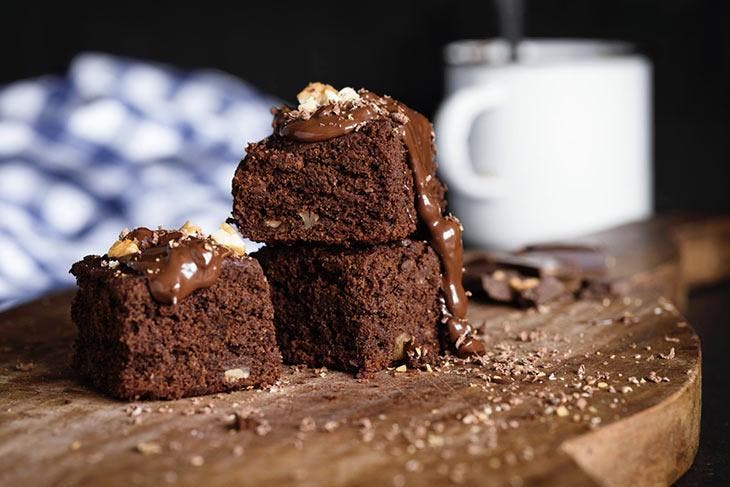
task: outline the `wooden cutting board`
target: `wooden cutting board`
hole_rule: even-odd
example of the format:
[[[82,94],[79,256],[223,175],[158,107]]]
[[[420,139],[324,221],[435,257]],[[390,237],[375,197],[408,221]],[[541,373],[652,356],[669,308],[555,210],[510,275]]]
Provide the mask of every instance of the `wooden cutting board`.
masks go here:
[[[626,297],[602,301],[581,301],[528,311],[472,303],[470,318],[481,325],[491,350],[485,364],[445,364],[433,371],[383,371],[374,380],[360,381],[339,372],[288,367],[280,384],[268,391],[247,391],[167,402],[125,403],[106,398],[75,380],[68,366],[75,331],[69,319],[70,293],[47,297],[0,314],[0,486],[64,485],[393,485],[660,485],[672,482],[689,468],[698,446],[701,372],[699,339],[679,312],[691,284],[710,282],[729,274],[730,221],[723,219],[678,225],[676,218],[631,224],[582,240],[606,245],[617,258],[615,276],[630,276],[634,290]],[[250,418],[241,432],[231,428],[233,412]]]

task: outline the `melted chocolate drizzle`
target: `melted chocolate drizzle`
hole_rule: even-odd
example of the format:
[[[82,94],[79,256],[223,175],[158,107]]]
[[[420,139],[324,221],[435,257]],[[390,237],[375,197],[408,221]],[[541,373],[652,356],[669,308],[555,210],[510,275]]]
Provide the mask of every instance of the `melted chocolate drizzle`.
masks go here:
[[[124,238],[137,240],[140,252],[119,259],[122,264],[139,274],[147,277],[149,290],[155,300],[164,304],[174,304],[191,294],[195,290],[211,286],[220,276],[222,260],[229,254],[228,250],[213,243],[209,239],[193,236],[187,236],[177,231],[154,231],[141,227],[128,233]]]
[[[430,179],[428,168],[434,166],[434,153],[432,149],[433,132],[430,123],[423,115],[388,97],[381,97],[361,89],[360,93],[366,104],[347,110],[334,110],[332,105],[324,106],[306,119],[292,119],[286,110],[277,111],[273,124],[275,132],[280,136],[303,142],[322,141],[350,133],[369,121],[389,115],[404,115],[403,136],[408,153],[410,166],[413,173],[417,198],[417,208],[420,219],[426,224],[431,237],[431,243],[441,260],[443,270],[442,277],[442,288],[447,311],[446,318],[447,334],[459,356],[482,355],[486,352],[483,342],[473,335],[474,330],[466,319],[468,301],[462,282],[463,249],[460,222],[454,216],[444,216],[439,199],[428,184]]]
[[[364,106],[353,109],[346,115],[329,111],[327,106],[321,108],[308,119],[295,119],[284,123],[280,120],[274,124],[277,135],[303,142],[314,142],[323,141],[349,133],[378,115],[368,106]]]

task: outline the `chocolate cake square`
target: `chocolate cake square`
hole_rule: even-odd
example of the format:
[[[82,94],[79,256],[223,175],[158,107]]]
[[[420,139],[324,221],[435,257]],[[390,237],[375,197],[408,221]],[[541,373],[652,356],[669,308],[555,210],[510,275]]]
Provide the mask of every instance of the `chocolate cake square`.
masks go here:
[[[414,177],[410,167],[401,123],[390,118],[371,121],[356,131],[323,141],[302,142],[274,134],[260,142],[250,144],[233,178],[233,219],[244,237],[269,244],[306,242],[333,245],[378,244],[407,238],[417,230],[418,216],[415,204]],[[428,161],[429,188],[443,204],[444,187],[436,177],[436,166],[432,159]]]
[[[358,373],[363,377],[411,356],[428,362],[438,354],[437,323],[439,319],[441,303],[439,297],[440,275],[439,259],[428,244],[418,241],[404,240],[396,243],[344,249],[337,247],[302,245],[286,247],[265,247],[254,254],[261,263],[271,288],[278,342],[286,363],[325,367]]]
[[[218,252],[221,247],[211,240],[198,240],[200,255],[194,248],[192,261],[176,260],[175,251],[184,249],[187,242],[174,232],[142,232],[138,229],[119,240],[105,256],[88,256],[72,266],[71,273],[76,276],[79,288],[72,305],[72,318],[78,328],[74,365],[79,374],[100,390],[121,399],[171,399],[273,384],[280,374],[281,358],[276,343],[272,308],[268,285],[258,262],[250,257],[230,252]],[[166,299],[160,276],[175,262],[181,262],[188,275],[182,276],[176,289],[187,289],[189,295]],[[190,277],[192,264],[204,276],[196,281]],[[163,265],[161,272],[152,271],[151,265]],[[144,260],[145,252],[153,252],[154,259]]]

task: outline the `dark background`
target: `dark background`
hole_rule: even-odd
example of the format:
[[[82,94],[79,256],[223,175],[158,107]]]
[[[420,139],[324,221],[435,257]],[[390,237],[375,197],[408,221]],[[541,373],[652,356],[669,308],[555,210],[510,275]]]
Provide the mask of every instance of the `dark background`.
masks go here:
[[[185,67],[214,67],[228,71],[281,98],[290,99],[309,80],[323,80],[337,86],[363,86],[395,96],[431,116],[442,95],[442,45],[455,39],[494,37],[499,33],[494,2],[397,0],[289,2],[275,1],[234,2],[99,2],[82,7],[70,2],[4,2],[0,25],[0,83],[50,72],[62,73],[76,52],[97,50],[173,63]],[[730,23],[730,1],[707,2],[682,0],[527,0],[525,34],[535,37],[590,37],[632,40],[653,62],[655,70],[655,120],[656,208],[661,211],[672,210],[730,211]]]
[[[337,86],[363,86],[395,96],[431,116],[442,95],[442,45],[456,39],[495,37],[499,31],[493,2],[405,1],[332,2],[319,0],[315,2],[195,2],[194,7],[181,2],[122,2],[73,6],[66,2],[4,2],[0,23],[0,83],[53,72],[62,74],[76,52],[95,50],[173,63],[182,67],[213,67],[228,71],[281,98],[291,99],[307,81],[322,80]],[[730,2],[706,2],[683,0],[528,0],[525,33],[532,37],[588,37],[630,40],[654,63],[656,209],[660,211],[679,210],[730,212]],[[702,442],[696,463],[679,485],[730,485],[730,421],[727,414],[730,325],[730,285],[696,292],[691,299],[689,317],[702,336],[705,358]]]

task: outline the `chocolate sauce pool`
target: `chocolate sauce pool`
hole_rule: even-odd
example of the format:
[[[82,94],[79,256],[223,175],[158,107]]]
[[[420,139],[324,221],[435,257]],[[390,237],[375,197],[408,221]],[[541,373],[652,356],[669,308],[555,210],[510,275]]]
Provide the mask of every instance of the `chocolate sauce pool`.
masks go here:
[[[371,120],[384,117],[381,112],[391,115],[400,113],[406,116],[403,136],[409,155],[409,163],[413,173],[417,198],[417,208],[420,219],[425,223],[430,233],[432,246],[440,257],[442,265],[442,288],[449,316],[446,323],[448,335],[459,356],[481,355],[486,352],[484,344],[472,335],[473,329],[466,319],[468,302],[462,282],[463,249],[460,223],[453,216],[444,216],[438,197],[429,188],[430,175],[427,168],[434,165],[434,155],[432,148],[433,133],[429,122],[424,116],[396,101],[386,97],[381,98],[369,92],[360,91],[367,104],[348,110],[334,110],[332,105],[322,107],[307,119],[288,119],[286,111],[277,113],[273,124],[275,132],[280,136],[303,142],[314,142],[326,140],[349,133]]]
[[[124,238],[137,240],[141,252],[118,259],[121,263],[138,273],[147,277],[149,290],[155,300],[164,304],[176,304],[180,300],[190,295],[193,291],[213,285],[220,275],[222,261],[229,251],[212,243],[207,239],[191,236],[186,237],[180,232],[154,232],[143,226],[127,234]]]

